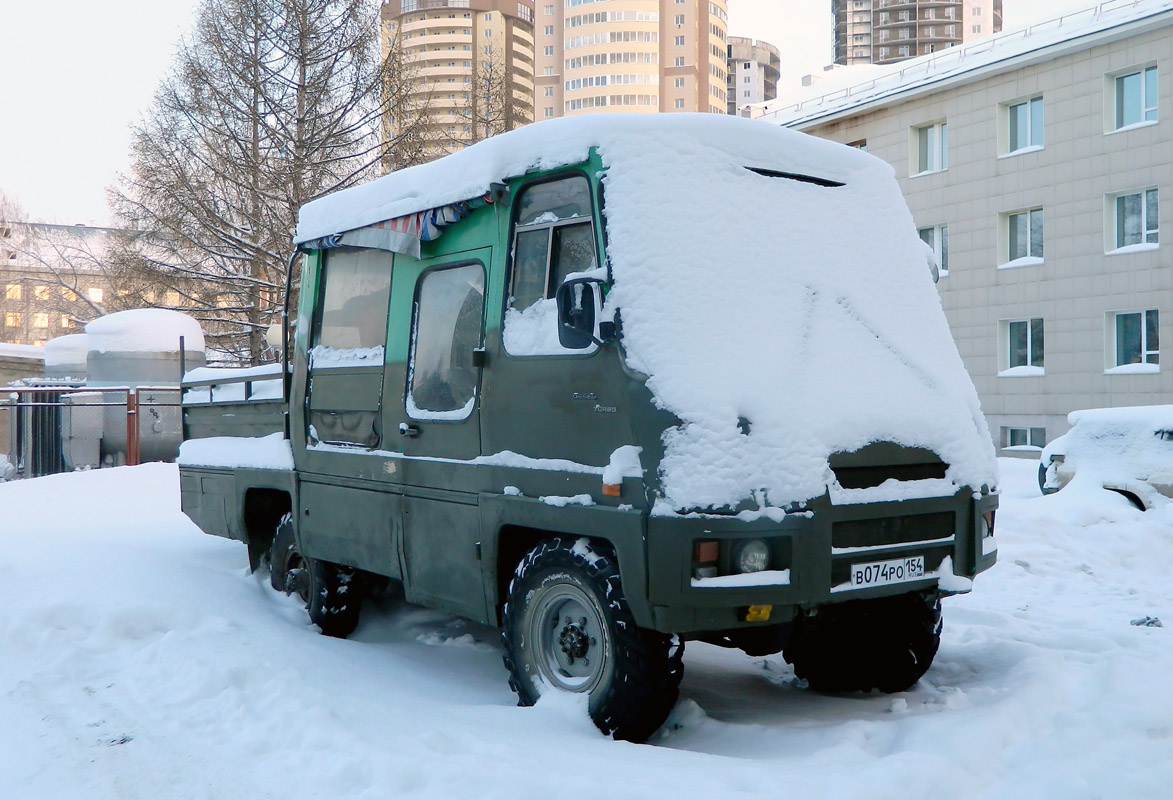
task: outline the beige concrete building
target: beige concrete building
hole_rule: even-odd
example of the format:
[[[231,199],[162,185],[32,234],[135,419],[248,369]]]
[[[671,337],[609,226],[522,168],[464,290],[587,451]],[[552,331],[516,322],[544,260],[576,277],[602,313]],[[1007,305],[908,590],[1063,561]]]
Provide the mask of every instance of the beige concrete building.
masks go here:
[[[431,120],[427,137],[436,156],[532,121],[534,102],[534,0],[385,0],[382,6],[384,56],[395,47],[414,72],[411,107],[425,109]]]
[[[835,63],[847,65],[870,63],[891,63],[935,52],[962,43],[988,36],[1002,30],[1002,0],[843,0],[831,0],[834,25]]]
[[[999,447],[1036,447],[1067,430],[1066,415],[1077,408],[1173,403],[1173,371],[1161,353],[1173,339],[1173,258],[1168,239],[1173,188],[1173,12],[1163,0],[1117,0],[1049,23],[901,64],[899,72],[767,115],[767,120],[865,149],[893,165],[921,236],[942,263],[939,292],[962,357],[974,380]]]
[[[684,111],[722,113],[727,112],[727,16],[725,0],[536,0],[535,117],[541,119],[602,110],[614,112],[661,112]]]
[[[0,343],[40,346],[56,336],[81,332],[84,322],[98,316],[115,293],[107,275],[96,267],[92,259],[79,257],[83,253],[100,255],[111,229],[96,227],[39,223],[0,223]]]
[[[727,114],[749,116],[747,106],[776,99],[778,95],[778,82],[780,75],[780,57],[778,49],[771,44],[742,37],[728,36]]]

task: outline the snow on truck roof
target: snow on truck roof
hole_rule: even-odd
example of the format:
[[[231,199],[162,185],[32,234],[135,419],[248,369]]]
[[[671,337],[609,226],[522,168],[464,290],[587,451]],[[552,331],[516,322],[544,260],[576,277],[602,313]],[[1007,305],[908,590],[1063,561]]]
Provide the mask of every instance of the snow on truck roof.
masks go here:
[[[459,153],[308,204],[302,211],[297,238],[304,241],[482,194],[494,183],[526,171],[582,162],[595,147],[605,168],[605,208],[612,287],[606,302],[620,311],[627,364],[645,375],[656,401],[682,421],[664,434],[665,454],[659,466],[665,501],[674,509],[733,506],[753,495],[763,505],[780,506],[822,495],[834,481],[828,457],[882,440],[931,449],[949,465],[949,482],[974,487],[997,483],[993,445],[972,383],[962,366],[926,263],[926,254],[890,166],[866,153],[759,121],[711,115],[596,115],[539,123],[477,144]],[[916,485],[839,492],[843,502],[950,493],[948,482],[920,482]]]

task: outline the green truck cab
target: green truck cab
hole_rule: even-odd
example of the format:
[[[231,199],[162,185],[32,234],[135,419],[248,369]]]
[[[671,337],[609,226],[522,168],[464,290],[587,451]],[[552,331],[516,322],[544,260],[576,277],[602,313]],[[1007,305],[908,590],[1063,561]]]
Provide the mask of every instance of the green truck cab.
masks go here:
[[[187,380],[180,468],[183,509],[205,532],[245,542],[253,569],[268,566],[275,589],[299,593],[322,633],[343,637],[354,631],[364,595],[390,580],[401,585],[407,600],[501,628],[510,684],[525,705],[548,691],[587,693],[591,717],[604,733],[639,742],[657,731],[676,702],[685,640],[702,640],[759,655],[781,652],[813,689],[902,691],[919,680],[940,643],[940,598],[970,589],[972,578],[995,562],[996,473],[987,429],[951,339],[910,218],[886,164],[839,146],[747,120],[672,114],[637,119],[603,116],[535,125],[306,206],[299,225],[300,287],[283,366]],[[871,241],[833,241],[815,249],[798,246],[838,206],[854,208]],[[808,368],[814,336],[830,324],[829,341],[859,357],[859,368]],[[824,268],[866,260],[858,292],[841,293]]]

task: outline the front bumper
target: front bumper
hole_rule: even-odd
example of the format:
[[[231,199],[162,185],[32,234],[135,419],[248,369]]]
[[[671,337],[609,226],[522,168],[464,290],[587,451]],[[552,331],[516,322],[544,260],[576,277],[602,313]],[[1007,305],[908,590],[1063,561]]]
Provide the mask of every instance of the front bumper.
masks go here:
[[[991,536],[982,541],[982,514],[997,509],[997,495],[975,493],[967,489],[949,497],[835,506],[826,495],[808,504],[806,511],[788,514],[779,522],[764,518],[749,522],[726,516],[650,517],[648,523],[649,598],[656,630],[686,634],[789,621],[802,609],[829,603],[931,590],[946,594],[968,590],[968,580],[996,563],[996,547]],[[767,541],[772,561],[761,585],[721,586],[722,581],[693,581],[695,542],[703,540],[731,541],[756,538]],[[851,565],[892,560],[912,556],[924,556],[925,577],[879,586],[851,587]],[[768,622],[745,622],[748,606],[771,606]]]

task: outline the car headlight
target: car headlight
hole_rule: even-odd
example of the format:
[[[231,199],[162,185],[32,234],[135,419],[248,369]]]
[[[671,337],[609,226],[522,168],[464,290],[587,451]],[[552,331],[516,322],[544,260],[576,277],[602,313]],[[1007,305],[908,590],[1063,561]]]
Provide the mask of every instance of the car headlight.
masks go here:
[[[746,540],[736,544],[732,553],[732,567],[738,573],[754,573],[766,570],[769,564],[770,551],[765,541],[759,540]]]

